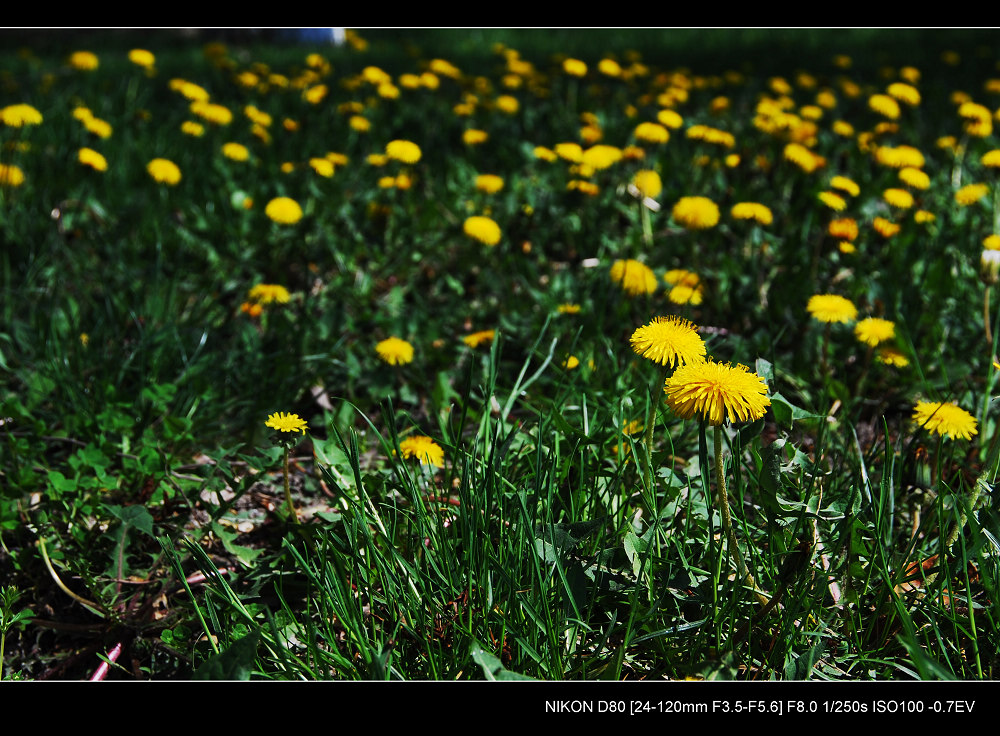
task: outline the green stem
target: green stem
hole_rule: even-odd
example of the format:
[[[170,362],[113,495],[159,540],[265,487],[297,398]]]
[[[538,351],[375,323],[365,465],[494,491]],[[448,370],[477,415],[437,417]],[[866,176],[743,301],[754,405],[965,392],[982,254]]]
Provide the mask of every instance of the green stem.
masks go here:
[[[290,491],[289,470],[289,448],[287,443],[284,448],[283,461],[284,487],[284,491],[288,514],[290,518],[297,522],[298,518],[294,507]]]
[[[770,599],[760,591],[743,558],[733,529],[725,477],[725,470],[722,455],[722,430],[721,425],[716,425],[714,429],[714,440],[716,475],[718,498],[723,527],[727,537],[730,550],[736,559],[738,564],[742,582],[746,583],[753,591],[761,606],[766,606],[770,603]]]

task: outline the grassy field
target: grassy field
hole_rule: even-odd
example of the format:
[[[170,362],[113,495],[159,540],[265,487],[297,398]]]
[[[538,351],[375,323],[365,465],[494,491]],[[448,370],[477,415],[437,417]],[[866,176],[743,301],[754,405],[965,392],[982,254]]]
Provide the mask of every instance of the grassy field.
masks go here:
[[[992,32],[971,30],[467,29],[354,31],[343,47],[310,47],[243,30],[219,34],[5,31],[0,60],[0,679],[543,680],[988,680],[1000,677],[1000,523],[994,499],[1000,447],[995,406],[1000,265],[1000,69]]]

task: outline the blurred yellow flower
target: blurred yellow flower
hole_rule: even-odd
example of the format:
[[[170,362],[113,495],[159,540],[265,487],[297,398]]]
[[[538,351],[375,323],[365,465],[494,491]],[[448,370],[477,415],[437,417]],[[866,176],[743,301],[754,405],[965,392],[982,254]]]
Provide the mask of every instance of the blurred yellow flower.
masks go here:
[[[489,246],[494,246],[500,242],[501,238],[501,230],[499,226],[495,221],[488,217],[482,216],[470,216],[465,221],[463,225],[463,230],[466,235]]]
[[[664,125],[650,122],[643,122],[638,125],[633,132],[633,136],[638,140],[650,143],[666,143],[669,139],[669,131]]]
[[[640,170],[633,177],[632,183],[641,196],[652,199],[656,199],[662,193],[662,182],[661,178],[657,172],[653,170]]]
[[[980,183],[975,183],[964,186],[956,191],[954,197],[956,202],[962,206],[968,206],[974,204],[983,198],[989,193],[989,189],[988,185]]]
[[[657,287],[657,280],[653,270],[641,262],[633,259],[615,260],[610,270],[610,276],[613,282],[620,284],[627,294],[634,296],[654,293]]]
[[[762,204],[754,202],[741,202],[733,206],[731,210],[731,215],[737,219],[751,219],[763,225],[770,225],[773,220],[773,215],[770,209]]]
[[[184,121],[181,125],[181,131],[185,134],[194,137],[200,137],[204,135],[205,129],[203,125],[194,121]]]
[[[817,196],[820,201],[827,206],[836,211],[843,211],[846,207],[846,202],[843,197],[833,192],[827,191],[822,191]]]
[[[18,187],[22,185],[25,179],[24,173],[18,166],[14,165],[0,164],[0,186],[11,187]]]
[[[462,341],[469,347],[474,349],[479,347],[480,345],[492,343],[495,338],[495,330],[483,330],[466,335],[462,337]]]
[[[891,96],[884,94],[874,94],[868,99],[869,108],[879,114],[891,120],[896,120],[900,115],[900,110],[899,103]]]
[[[849,241],[853,241],[857,239],[859,230],[856,220],[849,218],[839,218],[831,221],[828,225],[828,234],[835,238]]]
[[[390,158],[408,164],[415,164],[420,160],[422,153],[418,145],[408,140],[393,140],[388,143],[385,148],[386,155]]]
[[[860,342],[873,347],[878,345],[895,337],[895,324],[890,321],[879,318],[869,317],[858,322],[855,326],[854,331],[855,335]]]
[[[284,286],[273,284],[262,284],[254,285],[249,291],[248,296],[250,300],[260,304],[283,303],[288,303],[290,300],[290,294]]]
[[[323,177],[328,178],[333,176],[335,168],[333,162],[326,158],[313,157],[309,159],[309,164],[315,173]]]
[[[269,201],[265,208],[265,212],[266,216],[276,223],[283,224],[296,224],[303,216],[303,211],[300,205],[293,199],[284,196],[280,196]]]
[[[585,76],[587,72],[587,66],[583,61],[572,58],[564,59],[563,66],[564,72],[572,76],[579,77]]]
[[[168,159],[162,158],[155,158],[147,164],[147,171],[152,178],[159,183],[163,183],[172,186],[177,184],[181,179],[181,172],[178,166]]]
[[[107,162],[104,156],[95,150],[86,147],[80,149],[78,153],[78,161],[82,164],[90,167],[97,171],[106,171],[107,167]]]
[[[894,188],[888,188],[883,193],[883,199],[888,204],[899,209],[910,209],[914,204],[914,199],[912,194],[904,189]]]
[[[492,194],[502,190],[505,181],[500,177],[492,174],[481,174],[476,177],[475,182],[475,186],[477,190],[485,193]]]
[[[680,199],[673,207],[672,214],[674,221],[686,228],[692,230],[707,229],[713,227],[718,223],[720,216],[718,206],[712,200],[702,196],[687,196]]]
[[[377,343],[375,349],[379,357],[385,362],[391,365],[403,365],[412,362],[414,355],[414,348],[409,342],[394,336],[392,336]]]
[[[875,217],[873,221],[873,228],[884,238],[890,238],[897,234],[901,229],[900,225],[882,217]]]
[[[97,56],[91,52],[87,51],[78,51],[71,54],[68,60],[70,66],[78,70],[88,71],[97,69],[99,65],[99,61]]]
[[[222,147],[222,152],[225,157],[235,161],[247,161],[250,155],[249,151],[244,145],[233,142],[227,142]]]
[[[142,49],[133,49],[128,54],[128,58],[130,62],[148,70],[154,66],[155,62],[155,56],[149,51]]]
[[[814,319],[826,323],[844,323],[855,320],[857,314],[857,309],[851,301],[841,296],[833,294],[818,294],[813,296],[808,300],[807,309]]]
[[[196,100],[191,103],[190,108],[192,113],[211,123],[218,125],[228,125],[232,120],[233,116],[231,111],[225,106],[203,100]]]
[[[469,146],[481,144],[488,140],[488,132],[478,129],[466,129],[461,136],[464,144]]]
[[[6,125],[10,127],[22,127],[26,125],[39,125],[43,120],[42,114],[35,108],[30,105],[22,103],[10,105],[0,109],[0,119]]]

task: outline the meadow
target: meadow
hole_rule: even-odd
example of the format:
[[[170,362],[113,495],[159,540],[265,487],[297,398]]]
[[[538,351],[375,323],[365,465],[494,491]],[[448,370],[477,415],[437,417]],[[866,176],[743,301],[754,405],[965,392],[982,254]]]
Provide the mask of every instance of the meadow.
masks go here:
[[[996,406],[1000,320],[1000,57],[982,33],[597,31],[484,31],[351,31],[344,46],[311,47],[238,32],[222,38],[80,33],[7,35],[0,67],[0,679],[539,680],[987,680],[1000,678],[1000,520],[994,500],[1000,449]]]

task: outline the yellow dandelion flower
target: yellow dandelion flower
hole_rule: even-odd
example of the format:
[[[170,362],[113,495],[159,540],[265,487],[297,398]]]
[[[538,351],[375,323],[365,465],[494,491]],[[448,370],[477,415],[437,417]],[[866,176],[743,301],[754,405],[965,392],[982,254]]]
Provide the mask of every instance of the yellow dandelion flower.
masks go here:
[[[25,176],[20,167],[13,165],[0,164],[0,186],[9,187],[18,187],[24,184]]]
[[[500,176],[489,174],[483,174],[477,176],[475,180],[475,188],[479,191],[489,194],[493,194],[503,189],[504,181]]]
[[[442,467],[444,459],[443,449],[428,436],[411,436],[400,441],[399,449],[404,459],[416,458],[422,465],[429,465],[435,467]]]
[[[657,112],[657,119],[661,124],[670,129],[678,129],[682,127],[684,122],[683,118],[679,113],[672,109],[665,109]]]
[[[470,216],[465,221],[463,225],[463,231],[469,237],[489,246],[494,246],[500,242],[502,235],[500,227],[495,221],[488,217],[484,216]]]
[[[909,359],[898,349],[891,346],[881,346],[876,353],[876,359],[883,364],[901,368],[909,365]]]
[[[889,85],[886,92],[893,98],[911,106],[916,106],[920,104],[921,98],[919,91],[914,87],[908,84],[901,82],[897,82]]]
[[[377,343],[375,349],[379,357],[385,362],[391,365],[403,365],[412,362],[414,354],[414,348],[409,342],[394,336],[392,336]]]
[[[901,112],[899,104],[895,98],[885,94],[874,94],[869,98],[868,103],[870,109],[879,114],[891,120],[895,120],[899,118]]]
[[[495,103],[497,109],[501,112],[508,115],[516,114],[520,108],[520,104],[517,98],[511,95],[501,95],[496,98]]]
[[[184,121],[181,125],[181,131],[186,135],[194,137],[200,137],[204,135],[205,129],[203,125],[194,121]]]
[[[858,184],[846,176],[839,175],[833,177],[830,181],[830,187],[846,193],[854,197],[858,196],[860,192],[860,188]]]
[[[875,150],[875,157],[877,162],[888,167],[901,169],[907,167],[922,169],[925,164],[925,158],[919,150],[911,146],[901,145],[896,147],[880,146]]]
[[[986,250],[1000,250],[1000,235],[995,234],[991,234],[983,240],[983,245]]]
[[[598,65],[598,70],[600,73],[610,77],[616,78],[622,76],[622,68],[618,62],[609,58],[603,58]]]
[[[369,119],[360,115],[353,115],[349,118],[348,123],[352,130],[361,133],[365,133],[369,131],[371,127],[371,123]]]
[[[315,173],[326,178],[329,178],[333,176],[335,169],[333,162],[326,158],[313,157],[309,159],[309,165]]]
[[[662,191],[662,182],[661,178],[657,172],[653,170],[639,170],[633,178],[632,184],[642,197],[653,199],[659,196]]]
[[[582,160],[583,150],[579,144],[574,142],[564,142],[555,144],[554,151],[558,157],[573,163],[578,163]]]
[[[307,422],[295,414],[281,412],[277,412],[270,415],[265,423],[266,426],[284,433],[297,432],[301,432],[304,436],[306,428],[308,430]]]
[[[196,100],[191,103],[189,108],[192,113],[212,124],[219,125],[227,125],[231,123],[233,118],[232,112],[226,107],[220,104],[210,102],[206,100]]]
[[[313,105],[318,105],[327,95],[330,89],[324,84],[317,84],[307,88],[301,93],[304,100]]]
[[[673,285],[680,284],[690,286],[697,286],[700,282],[700,278],[698,274],[686,269],[671,269],[664,274],[664,280],[666,284]]]
[[[989,151],[982,155],[981,160],[982,165],[991,168],[1000,168],[1000,150],[995,149]]]
[[[536,146],[533,150],[533,154],[535,158],[550,162],[557,160],[558,156],[556,152],[544,146]]]
[[[668,142],[670,136],[667,128],[661,124],[649,122],[642,122],[634,130],[633,135],[637,140],[650,143],[659,144]]]
[[[879,318],[869,317],[858,322],[855,326],[854,331],[855,335],[860,342],[873,347],[878,345],[895,337],[895,325],[893,322]]]
[[[170,160],[163,158],[155,158],[148,163],[147,167],[147,171],[152,178],[159,183],[163,183],[172,186],[177,184],[181,179],[181,172],[178,166]]]
[[[883,193],[883,200],[891,206],[900,209],[910,209],[914,204],[914,197],[909,191],[897,188],[888,188]]]
[[[19,128],[28,125],[39,125],[43,120],[42,114],[35,108],[27,104],[20,103],[7,106],[0,110],[0,119],[6,126]]]
[[[671,367],[705,361],[706,347],[694,324],[687,320],[677,316],[655,317],[649,324],[636,328],[629,340],[634,352],[658,364]]]
[[[77,70],[90,71],[98,68],[99,64],[98,56],[88,51],[78,51],[71,54],[68,60],[69,65]]]
[[[899,233],[902,226],[882,217],[875,217],[873,221],[873,228],[884,238],[889,238],[894,236]]]
[[[479,129],[467,129],[463,132],[462,139],[464,144],[470,146],[482,144],[487,141],[489,136],[487,132]]]
[[[828,225],[828,234],[832,237],[839,239],[850,241],[856,240],[858,236],[858,226],[856,221],[851,218],[839,218],[831,221]]]
[[[925,210],[919,210],[914,213],[914,221],[921,224],[932,222],[937,218],[933,213]]]
[[[385,153],[388,157],[406,164],[416,164],[421,158],[422,154],[421,150],[417,144],[407,140],[394,140],[385,145]]]
[[[672,214],[674,221],[688,229],[694,230],[707,229],[713,227],[718,223],[720,215],[718,207],[715,202],[705,197],[699,196],[688,196],[680,199],[673,207]]]
[[[283,224],[296,224],[303,216],[303,211],[301,207],[295,200],[284,196],[273,198],[269,201],[265,208],[265,212],[266,216],[276,223]]]
[[[911,167],[905,167],[899,170],[898,176],[901,181],[912,188],[920,190],[927,190],[930,186],[930,176],[923,171],[919,169]]]
[[[721,364],[711,360],[691,363],[678,368],[666,382],[664,389],[667,403],[677,416],[687,420],[698,414],[711,425],[718,426],[727,421],[744,423],[754,421],[764,416],[770,403],[767,384],[764,379],[744,365]]]
[[[820,201],[827,206],[836,211],[843,211],[846,207],[846,202],[842,196],[830,191],[822,191],[817,196]]]
[[[484,330],[468,334],[461,338],[464,344],[473,349],[478,348],[480,345],[492,343],[495,338],[495,330]]]
[[[578,358],[572,354],[567,356],[565,360],[562,361],[562,365],[565,369],[569,370],[573,370],[578,367],[580,362]]]
[[[696,306],[701,304],[703,300],[703,287],[699,286],[693,286],[686,284],[677,284],[671,288],[667,295],[669,300],[675,304]]]
[[[602,170],[607,168],[620,161],[623,157],[621,149],[613,146],[599,144],[590,147],[584,151],[581,156],[580,163],[595,170]]]
[[[799,143],[792,142],[787,144],[782,152],[785,159],[791,162],[807,173],[811,173],[826,165],[826,159],[815,153],[805,146]]]
[[[968,206],[974,204],[983,198],[989,193],[989,189],[988,185],[980,183],[974,183],[965,186],[956,191],[954,197],[956,202],[962,206]]]
[[[129,61],[147,70],[152,68],[155,63],[155,56],[147,50],[143,49],[133,49],[128,54]]]
[[[579,304],[571,303],[565,303],[558,305],[557,310],[560,314],[576,314],[581,311],[581,307]]]
[[[223,145],[221,150],[225,157],[235,161],[247,161],[251,155],[249,151],[244,145],[234,142],[230,142]]]
[[[627,294],[631,296],[637,296],[643,294],[651,294],[656,291],[657,283],[656,276],[650,268],[641,262],[633,259],[616,260],[610,270],[610,275],[613,282],[620,284]]]
[[[970,135],[977,137],[988,137],[992,132],[992,112],[984,106],[970,101],[965,101],[959,106],[958,113],[966,122],[964,127],[966,131]]]
[[[257,284],[251,288],[248,294],[248,298],[252,301],[264,305],[272,303],[288,303],[290,300],[290,293],[284,286],[273,284],[265,284]]]
[[[826,323],[846,323],[854,320],[857,315],[857,309],[851,301],[841,296],[833,294],[818,294],[810,297],[807,304],[807,310],[814,319]]]
[[[737,219],[752,219],[762,225],[770,225],[773,220],[773,215],[770,209],[763,204],[752,202],[743,202],[735,204],[731,211],[731,215]]]
[[[912,421],[922,428],[953,439],[960,438],[968,440],[977,433],[977,421],[972,415],[953,402],[940,402],[918,401],[913,412]]]
[[[577,59],[569,58],[563,61],[563,70],[566,74],[577,77],[582,77],[586,75],[587,71],[587,65],[582,61]]]
[[[97,171],[107,171],[107,162],[104,156],[95,150],[86,147],[80,149],[78,153],[78,161],[82,164],[90,167]]]

